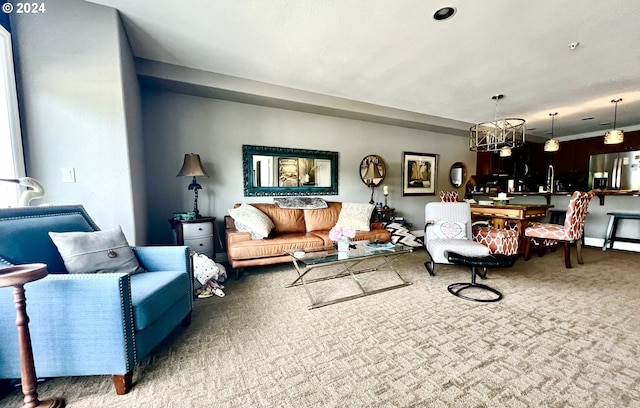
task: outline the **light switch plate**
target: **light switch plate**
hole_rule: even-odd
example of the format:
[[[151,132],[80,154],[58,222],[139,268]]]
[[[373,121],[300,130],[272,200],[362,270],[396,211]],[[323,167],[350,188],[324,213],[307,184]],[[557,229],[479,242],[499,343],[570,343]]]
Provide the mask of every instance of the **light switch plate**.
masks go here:
[[[61,168],[61,176],[62,182],[69,183],[74,183],[76,182],[75,173],[75,169],[73,168]]]

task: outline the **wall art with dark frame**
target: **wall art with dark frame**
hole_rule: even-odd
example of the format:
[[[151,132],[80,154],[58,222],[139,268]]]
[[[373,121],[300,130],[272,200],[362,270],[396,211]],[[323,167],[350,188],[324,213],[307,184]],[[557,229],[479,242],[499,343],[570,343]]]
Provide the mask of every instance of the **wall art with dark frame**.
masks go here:
[[[410,152],[403,152],[402,169],[402,196],[421,195],[435,195],[437,175],[437,155],[424,153]]]

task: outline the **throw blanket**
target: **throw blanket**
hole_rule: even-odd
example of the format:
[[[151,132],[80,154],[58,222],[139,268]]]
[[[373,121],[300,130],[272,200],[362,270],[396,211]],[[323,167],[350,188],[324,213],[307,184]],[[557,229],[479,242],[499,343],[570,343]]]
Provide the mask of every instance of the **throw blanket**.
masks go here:
[[[325,200],[317,197],[313,198],[307,197],[285,197],[281,198],[274,198],[274,202],[281,208],[300,209],[318,209],[327,208],[328,206]]]
[[[414,247],[421,247],[423,244],[421,239],[415,236],[405,227],[399,223],[392,222],[385,225],[385,229],[391,232],[391,242],[395,244],[403,244],[407,246]]]

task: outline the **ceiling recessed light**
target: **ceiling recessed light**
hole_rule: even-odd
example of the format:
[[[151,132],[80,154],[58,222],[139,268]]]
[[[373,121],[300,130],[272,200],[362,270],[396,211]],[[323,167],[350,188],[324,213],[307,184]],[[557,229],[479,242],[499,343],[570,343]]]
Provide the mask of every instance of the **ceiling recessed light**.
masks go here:
[[[611,124],[611,122],[602,122],[598,124],[602,126],[607,126]]]
[[[548,131],[543,134],[547,134],[551,135],[554,133],[552,131]]]
[[[434,13],[433,18],[438,21],[445,20],[453,16],[456,12],[456,8],[448,6],[449,7],[443,7],[439,9]]]
[[[531,131],[536,130],[538,129],[534,127],[530,127],[532,128],[528,128],[527,130]]]
[[[586,121],[588,120],[592,120],[595,118],[593,117],[585,117],[580,120]]]

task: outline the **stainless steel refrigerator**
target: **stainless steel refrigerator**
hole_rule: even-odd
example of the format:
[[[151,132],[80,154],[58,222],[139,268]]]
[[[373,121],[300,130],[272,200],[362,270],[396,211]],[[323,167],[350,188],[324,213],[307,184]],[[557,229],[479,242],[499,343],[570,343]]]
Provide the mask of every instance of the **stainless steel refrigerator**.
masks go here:
[[[593,155],[590,156],[589,172],[589,189],[628,190],[636,191],[640,190],[640,151],[623,152]]]

